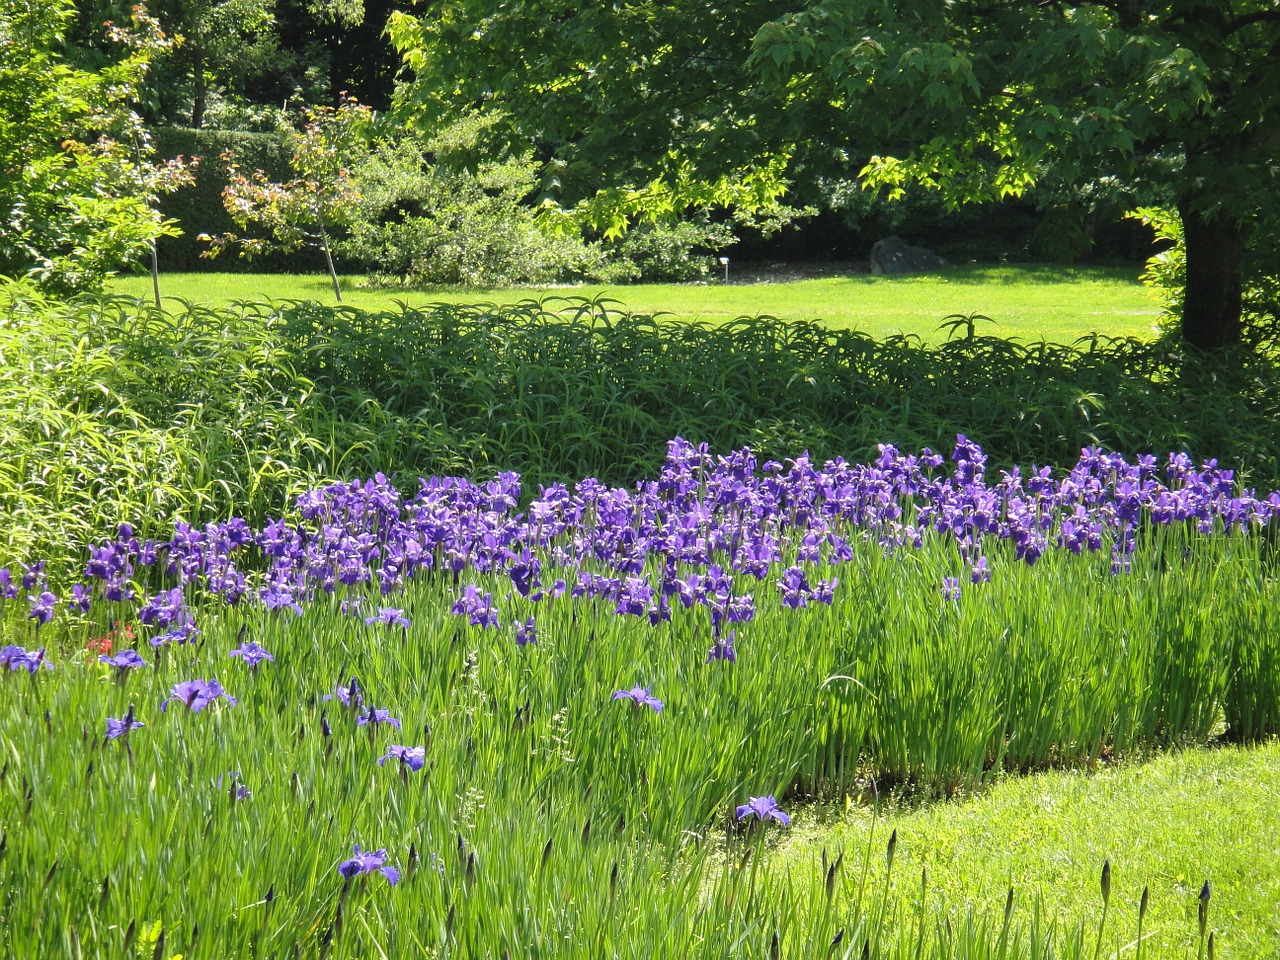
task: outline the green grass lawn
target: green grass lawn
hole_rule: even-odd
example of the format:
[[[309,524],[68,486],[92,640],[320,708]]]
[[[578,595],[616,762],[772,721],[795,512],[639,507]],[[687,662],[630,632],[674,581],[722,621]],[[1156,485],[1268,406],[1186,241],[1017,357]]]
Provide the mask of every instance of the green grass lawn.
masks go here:
[[[1153,297],[1137,280],[1136,268],[1075,268],[1040,266],[963,266],[930,276],[892,277],[851,274],[777,283],[749,282],[615,286],[586,285],[564,288],[465,289],[422,292],[360,289],[358,278],[349,278],[344,285],[345,302],[361,308],[384,309],[399,301],[414,305],[436,302],[508,302],[559,295],[613,298],[638,313],[663,313],[711,322],[764,314],[795,320],[821,320],[837,328],[857,328],[877,337],[911,333],[933,342],[946,338],[938,325],[946,315],[978,313],[992,318],[996,324],[979,323],[977,332],[1025,340],[1066,343],[1096,333],[1114,337],[1150,338],[1160,311]],[[162,294],[208,305],[260,298],[332,300],[328,279],[324,275],[238,274],[199,273],[162,275]],[[139,276],[116,279],[110,290],[132,296],[151,297],[150,278]]]
[[[840,849],[857,865],[871,848],[874,878],[883,878],[886,841],[894,828],[898,833],[891,901],[910,918],[918,908],[922,867],[928,867],[927,905],[949,911],[956,925],[968,903],[1000,920],[1010,885],[1015,888],[1016,915],[1026,921],[1038,896],[1047,914],[1072,927],[1084,924],[1088,956],[1096,939],[1101,906],[1100,871],[1106,858],[1112,865],[1111,903],[1100,957],[1134,957],[1138,909],[1144,885],[1151,889],[1144,929],[1144,956],[1155,958],[1196,956],[1198,895],[1206,878],[1211,882],[1210,921],[1220,957],[1280,957],[1280,875],[1275,868],[1275,852],[1280,849],[1280,742],[1249,748],[1198,749],[1165,754],[1143,763],[1127,763],[1093,774],[1075,770],[1008,779],[968,801],[931,804],[876,817],[864,809],[808,813],[777,852],[770,866],[808,869],[824,847],[833,858]]]

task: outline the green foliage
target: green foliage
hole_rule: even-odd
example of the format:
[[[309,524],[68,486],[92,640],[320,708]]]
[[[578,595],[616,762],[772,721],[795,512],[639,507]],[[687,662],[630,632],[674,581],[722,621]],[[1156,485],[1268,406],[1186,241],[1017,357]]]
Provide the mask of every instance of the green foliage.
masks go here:
[[[323,42],[303,40],[319,26],[360,24],[364,14],[363,0],[311,0],[293,5],[272,0],[152,0],[151,8],[169,34],[181,39],[174,50],[158,61],[148,86],[152,117],[159,122],[201,128],[211,125],[232,129],[266,129],[284,113],[277,98],[267,95],[273,104],[252,103],[252,94],[282,84],[283,96],[323,102],[330,98],[328,70],[329,57]]]
[[[549,201],[538,207],[529,201],[537,191],[539,166],[529,153],[465,163],[489,124],[470,117],[458,121],[426,142],[404,135],[382,138],[352,170],[352,183],[359,197],[358,213],[347,223],[348,235],[335,249],[372,272],[374,284],[408,287],[461,286],[496,287],[596,279],[614,283],[632,281],[684,281],[705,278],[715,267],[714,254],[737,242],[731,225],[702,216],[663,220],[641,219],[612,238],[585,244],[580,225],[592,219],[579,211],[564,211]]]
[[[61,59],[65,29],[74,9],[71,0],[32,4],[15,0],[0,0],[0,219],[0,274],[34,276],[46,289],[65,292],[100,288],[106,277],[122,265],[149,250],[157,237],[177,232],[154,208],[158,197],[185,182],[190,174],[182,160],[154,164],[150,138],[134,110],[139,87],[151,61],[169,42],[143,7],[135,7],[130,27],[107,24],[108,35],[124,55],[95,72],[75,68]]]
[[[809,202],[827,180],[855,177],[895,201],[913,184],[936,192],[947,207],[1020,197],[1042,182],[1089,209],[1115,201],[1172,206],[1205,230],[1206,243],[1191,244],[1206,269],[1191,271],[1182,332],[1198,349],[1223,349],[1239,341],[1235,248],[1259,224],[1271,249],[1277,244],[1276,120],[1280,77],[1270,66],[1280,43],[1280,16],[1271,0],[1247,0],[1224,8],[1175,2],[1061,5],[996,4],[966,0],[910,10],[872,0],[808,0],[802,3],[752,2],[720,8],[687,1],[569,8],[552,0],[511,5],[494,0],[462,0],[421,16],[394,16],[388,30],[412,75],[400,92],[400,106],[416,123],[437,124],[456,110],[481,108],[494,121],[488,143],[523,149],[534,142],[550,156],[544,189],[612,238],[636,218],[660,219],[716,205],[752,210],[795,196]],[[1073,209],[1039,238],[1044,249],[1074,255],[1087,245],[1089,227]]]
[[[737,238],[730,224],[710,221],[704,214],[673,222],[642,221],[615,239],[603,243],[605,262],[595,275],[606,281],[638,280],[648,282],[679,282],[703,279],[716,274],[719,269],[715,255],[735,245]]]
[[[1141,281],[1157,294],[1163,311],[1163,325],[1166,332],[1175,328],[1181,314],[1183,294],[1186,282],[1186,257],[1181,218],[1172,210],[1150,207],[1136,209],[1130,216],[1153,229],[1156,241],[1166,247],[1148,260],[1141,276]]]
[[[413,288],[436,285],[500,286],[525,283],[543,283],[581,277],[600,256],[570,233],[550,230],[544,223],[544,212],[524,202],[536,185],[536,166],[528,155],[480,162],[472,169],[448,164],[448,156],[458,135],[454,133],[425,144],[407,136],[383,139],[352,170],[352,186],[359,200],[349,218],[347,236],[336,248],[371,271],[373,282]]]
[[[1023,194],[1039,181],[1105,184],[1100,193],[1135,195],[1140,203],[1171,205],[1206,233],[1194,256],[1207,267],[1187,274],[1193,286],[1183,305],[1182,334],[1200,349],[1225,348],[1238,340],[1239,312],[1231,296],[1241,274],[1232,250],[1260,223],[1275,227],[1275,136],[1257,117],[1275,116],[1280,88],[1269,63],[1280,40],[1280,13],[1263,0],[1233,5],[1230,11],[1168,3],[1061,6],[997,6],[964,1],[916,15],[865,0],[813,0],[765,25],[753,39],[752,63],[786,100],[838,102],[871,157],[859,176],[897,197],[913,182],[935,190],[951,205]],[[1278,234],[1271,228],[1266,242],[1273,248]]]
[[[242,232],[254,223],[266,231],[266,237],[229,234],[199,236],[211,244],[207,256],[214,257],[235,244],[246,258],[275,248],[287,252],[306,246],[316,247],[323,253],[336,300],[341,301],[341,292],[332,254],[331,229],[349,223],[356,214],[357,191],[350,171],[367,153],[371,111],[348,98],[337,108],[311,108],[304,128],[289,135],[290,165],[294,177],[286,182],[275,181],[262,169],[244,175],[232,154],[222,155],[228,169],[228,183],[223,192],[223,206]]]
[[[161,270],[178,271],[198,269],[208,262],[201,257],[207,247],[196,238],[199,233],[219,235],[233,232],[238,229],[223,205],[222,194],[228,182],[226,167],[217,159],[225,153],[233,154],[243,168],[263,170],[272,180],[286,180],[290,177],[289,151],[279,134],[168,127],[160,127],[155,130],[156,151],[165,156],[181,155],[199,157],[203,160],[191,183],[161,198],[158,208],[162,216],[178,223],[183,231],[179,235],[162,237],[157,245]],[[314,268],[314,257],[304,251],[290,254],[272,251],[255,256],[251,262],[224,257],[219,263],[219,270],[249,270],[302,271]]]
[[[783,10],[772,0],[713,7],[695,3],[636,3],[622,7],[583,5],[570,9],[548,0],[514,6],[491,0],[470,0],[431,10],[419,18],[397,11],[388,23],[388,33],[412,75],[397,93],[401,111],[429,130],[447,126],[460,111],[479,107],[491,122],[480,147],[492,154],[539,146],[550,155],[541,187],[563,207],[580,209],[590,225],[613,238],[637,219],[673,220],[692,208],[721,207],[756,209],[774,206],[786,187],[786,157],[764,148],[773,124],[774,103],[745,66],[745,52],[756,29]]]

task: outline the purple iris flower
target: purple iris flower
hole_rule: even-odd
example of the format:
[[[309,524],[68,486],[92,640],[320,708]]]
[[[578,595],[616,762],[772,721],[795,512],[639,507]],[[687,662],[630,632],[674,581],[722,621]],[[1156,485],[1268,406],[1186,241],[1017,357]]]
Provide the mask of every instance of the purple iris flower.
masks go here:
[[[275,657],[255,641],[250,641],[238,648],[230,651],[229,656],[242,658],[249,667],[256,668],[263,660],[274,661]]]
[[[482,595],[474,584],[469,584],[464,587],[462,596],[455,600],[451,608],[453,614],[468,617],[471,625],[486,628],[499,626],[499,617],[492,604],[492,594],[487,592]]]
[[[411,771],[416,772],[422,769],[425,764],[425,746],[412,747],[400,745],[390,745],[386,754],[376,762],[381,766],[388,760],[397,759]]]
[[[106,739],[113,740],[125,736],[132,730],[145,727],[145,723],[134,718],[131,712],[123,718],[114,718],[108,717],[106,721]]]
[[[171,697],[162,702],[160,710],[166,712],[169,703],[176,700],[186,705],[191,712],[199,712],[216,699],[224,697],[232,706],[237,704],[236,698],[226,693],[217,679],[207,681],[201,680],[184,681],[174,685],[171,691]]]
[[[345,878],[351,878],[372,873],[376,871],[384,875],[393,886],[400,880],[400,872],[394,867],[386,866],[387,851],[383,849],[362,852],[357,843],[354,847],[354,857],[342,862],[338,867],[338,872]]]
[[[801,568],[794,566],[787,568],[784,572],[781,580],[777,584],[783,595],[782,601],[783,605],[792,609],[796,609],[807,606],[809,598],[812,592],[812,588],[804,572]]]
[[[761,798],[749,797],[749,803],[736,807],[736,817],[740,821],[754,815],[760,821],[772,818],[785,826],[789,824],[791,818],[779,808],[773,795],[769,795]]]
[[[200,632],[192,623],[178,625],[163,633],[150,638],[149,642],[152,647],[159,647],[173,644],[182,645],[191,642]]]
[[[971,581],[975,584],[982,583],[990,581],[990,572],[988,568],[988,564],[987,557],[983,556],[978,559],[972,566],[970,575]]]
[[[350,680],[350,686],[345,687],[340,684],[335,685],[334,693],[324,695],[322,699],[327,701],[336,698],[346,707],[357,707],[363,704],[363,697],[359,690],[358,680],[354,677]]]
[[[13,671],[25,669],[31,674],[35,674],[42,666],[47,669],[53,669],[53,665],[45,658],[46,648],[42,646],[36,650],[28,651],[23,647],[15,645],[9,645],[0,650],[0,668],[7,667]]]
[[[67,609],[83,613],[88,613],[91,605],[91,590],[82,583],[75,583],[72,588],[72,597],[66,600]]]
[[[127,649],[113,656],[102,655],[98,658],[100,662],[116,668],[123,674],[134,668],[148,666],[148,664],[136,650]]]
[[[960,585],[958,577],[945,577],[943,581],[942,590],[942,596],[945,601],[958,601],[960,597]]]
[[[358,716],[357,721],[357,726],[376,725],[386,723],[394,726],[398,729],[402,728],[400,720],[391,716],[389,710],[370,707],[367,713]]]
[[[263,588],[260,593],[260,598],[265,607],[270,610],[283,609],[292,609],[299,618],[303,615],[303,610],[291,591],[287,587],[280,585],[274,585]]]
[[[220,791],[223,787],[224,779],[228,781],[229,794],[235,801],[248,799],[252,796],[252,792],[243,782],[239,782],[240,771],[230,771],[225,774],[219,774],[213,788]]]
[[[365,619],[366,625],[383,624],[389,626],[399,626],[406,629],[410,626],[410,620],[403,615],[403,610],[390,607],[381,607],[377,614]]]
[[[638,709],[642,706],[648,706],[656,712],[662,712],[664,702],[650,695],[650,688],[643,688],[637,684],[630,691],[618,690],[613,694],[612,699],[616,700],[627,699],[631,700],[634,708]]]
[[[536,618],[531,617],[522,625],[517,625],[515,635],[515,641],[518,646],[524,646],[533,643],[537,643],[538,639],[536,624]]]
[[[29,618],[36,621],[37,627],[49,623],[53,618],[57,601],[56,595],[44,589],[37,597],[29,596],[31,603]]]
[[[736,637],[736,631],[730,630],[727,635],[721,636],[717,634],[713,645],[708,654],[706,662],[710,663],[715,660],[723,660],[731,663],[736,662],[736,655],[734,644]]]

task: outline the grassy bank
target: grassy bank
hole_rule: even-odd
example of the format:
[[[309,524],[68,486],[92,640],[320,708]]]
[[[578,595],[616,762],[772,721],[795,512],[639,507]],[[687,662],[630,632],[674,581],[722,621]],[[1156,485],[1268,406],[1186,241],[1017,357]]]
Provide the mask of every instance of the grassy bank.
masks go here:
[[[1047,773],[1005,781],[967,800],[902,808],[810,811],[770,862],[770,869],[809,872],[844,851],[847,861],[870,855],[875,879],[884,878],[884,855],[889,834],[897,830],[896,858],[886,902],[905,921],[917,914],[922,902],[931,920],[961,929],[971,908],[997,927],[1012,887],[1016,918],[1027,920],[1038,900],[1061,932],[1084,944],[1083,954],[1125,958],[1138,956],[1139,911],[1145,887],[1150,894],[1142,926],[1142,955],[1153,959],[1197,956],[1199,895],[1209,879],[1217,957],[1260,958],[1280,956],[1280,881],[1270,853],[1280,847],[1280,828],[1273,813],[1280,791],[1280,745],[1274,741],[1258,747],[1179,751],[1113,769]],[[1108,859],[1112,867],[1108,916],[1099,936],[1103,905],[1099,874]],[[922,870],[928,870],[922,898]]]

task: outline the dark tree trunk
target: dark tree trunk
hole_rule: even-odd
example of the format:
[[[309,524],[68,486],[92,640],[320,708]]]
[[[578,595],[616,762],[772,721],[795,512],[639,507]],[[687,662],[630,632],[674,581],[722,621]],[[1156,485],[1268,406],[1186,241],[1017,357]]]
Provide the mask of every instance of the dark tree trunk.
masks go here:
[[[1181,208],[1186,255],[1186,285],[1183,304],[1182,337],[1185,342],[1204,351],[1216,351],[1240,344],[1242,337],[1242,293],[1241,264],[1244,242],[1242,225],[1235,219],[1220,212],[1206,218],[1192,211],[1185,203]]]
[[[192,128],[198,129],[202,127],[207,98],[207,80],[204,50],[201,40],[197,37],[192,43],[193,97],[191,123]]]

